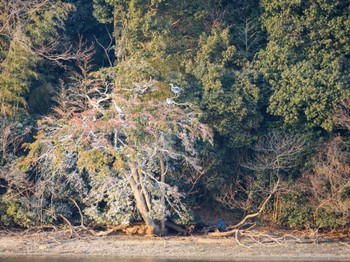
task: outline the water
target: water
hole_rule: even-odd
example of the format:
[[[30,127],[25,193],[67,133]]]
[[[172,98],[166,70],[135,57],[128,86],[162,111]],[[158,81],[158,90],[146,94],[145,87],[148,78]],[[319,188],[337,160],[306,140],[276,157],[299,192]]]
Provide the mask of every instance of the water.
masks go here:
[[[201,259],[170,259],[148,258],[135,258],[101,257],[92,256],[86,257],[78,257],[60,256],[62,257],[54,256],[56,257],[50,256],[29,256],[27,257],[23,256],[18,257],[0,257],[0,262],[176,262],[218,262],[222,261],[229,262],[269,262],[286,261],[285,259],[277,260],[251,260],[253,259],[246,260],[242,259],[232,260],[225,260],[219,259],[217,260],[213,259],[209,260]],[[333,262],[346,261],[344,260],[319,260],[313,259],[315,260],[286,260],[289,262],[309,262],[311,261],[316,262],[325,261],[329,262]]]

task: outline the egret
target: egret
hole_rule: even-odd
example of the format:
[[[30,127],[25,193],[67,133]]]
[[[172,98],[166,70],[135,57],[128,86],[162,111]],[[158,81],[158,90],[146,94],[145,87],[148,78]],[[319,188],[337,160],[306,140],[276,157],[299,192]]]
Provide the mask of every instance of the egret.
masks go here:
[[[170,105],[173,104],[174,104],[174,103],[173,99],[169,98],[167,98],[166,101],[166,103]]]
[[[182,91],[183,89],[181,87],[175,86],[171,83],[170,86],[171,86],[171,90],[175,95],[179,95]]]

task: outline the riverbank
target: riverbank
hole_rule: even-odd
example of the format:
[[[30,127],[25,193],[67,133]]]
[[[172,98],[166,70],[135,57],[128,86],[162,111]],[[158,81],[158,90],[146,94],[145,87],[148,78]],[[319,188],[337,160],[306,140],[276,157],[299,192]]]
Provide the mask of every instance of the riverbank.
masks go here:
[[[36,255],[43,256],[49,255],[54,256],[103,256],[136,257],[177,258],[204,259],[202,258],[227,260],[231,259],[265,259],[298,260],[310,259],[315,260],[339,260],[350,261],[350,241],[347,239],[314,242],[305,240],[301,242],[294,239],[284,240],[278,243],[274,242],[259,243],[245,240],[239,244],[234,237],[226,238],[212,238],[204,236],[172,237],[139,237],[120,235],[101,237],[97,237],[89,235],[84,235],[79,237],[71,238],[57,232],[44,232],[28,235],[20,235],[18,234],[10,235],[3,231],[0,235],[0,256]],[[250,246],[250,248],[243,246],[243,243]]]

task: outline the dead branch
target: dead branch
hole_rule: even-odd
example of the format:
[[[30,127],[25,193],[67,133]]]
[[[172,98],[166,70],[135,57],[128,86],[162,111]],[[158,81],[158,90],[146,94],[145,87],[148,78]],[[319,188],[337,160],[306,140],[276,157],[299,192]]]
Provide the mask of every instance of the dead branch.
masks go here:
[[[87,52],[91,52],[91,48],[80,48],[83,46],[80,38],[77,50],[71,45],[65,45],[62,40],[53,33],[53,35],[49,36],[43,41],[34,41],[28,33],[28,25],[35,22],[35,17],[42,13],[47,12],[50,8],[61,9],[63,13],[57,14],[59,20],[75,9],[73,5],[59,1],[47,0],[33,0],[29,1],[19,0],[17,1],[5,1],[6,3],[2,6],[3,8],[0,19],[0,35],[6,38],[10,42],[15,44],[21,47],[21,49],[38,58],[42,58],[58,65],[62,67],[66,67],[65,62],[69,61],[80,60],[85,56]],[[58,27],[63,27],[63,25],[58,25]]]
[[[180,226],[173,223],[169,221],[166,221],[165,224],[166,227],[176,230],[177,232],[185,235],[188,233],[185,229]]]
[[[350,130],[350,99],[344,99],[344,100],[340,102],[339,106],[336,108],[335,115],[336,122],[338,125],[339,126],[347,130]]]
[[[38,231],[40,232],[45,230],[50,229],[56,232],[58,231],[57,227],[53,225],[39,225],[41,226],[37,226],[31,227],[27,229],[20,233],[20,235],[29,235],[34,234],[32,233]]]
[[[229,227],[230,231],[224,232],[216,232],[208,234],[211,236],[218,237],[232,236],[230,235],[236,234],[238,228],[242,227],[247,221],[260,215],[264,210],[266,205],[271,198],[277,190],[280,182],[280,178],[278,177],[277,181],[273,189],[265,200],[262,204],[258,211],[252,214],[250,214],[244,217],[240,222],[233,226]]]
[[[109,53],[112,51],[113,47],[114,38],[113,37],[109,31],[107,27],[106,26],[106,30],[109,37],[110,41],[107,46],[105,46],[101,43],[98,40],[94,34],[94,37],[96,42],[103,50],[108,61],[110,67],[114,66],[113,65],[112,60],[110,57]]]
[[[276,131],[274,131],[266,136],[261,137],[253,148],[256,153],[254,158],[246,161],[240,165],[244,167],[251,170],[260,172],[267,171],[279,172],[281,170],[286,170],[291,168],[295,166],[295,160],[298,155],[303,151],[305,145],[305,141],[302,137],[295,135],[290,135]]]
[[[61,214],[58,215],[66,222],[70,229],[70,234],[69,238],[72,238],[74,234],[77,238],[79,238],[79,234],[76,231],[71,223],[66,217]]]
[[[340,137],[336,137],[320,147],[319,153],[313,158],[313,172],[309,174],[305,174],[302,178],[306,186],[305,190],[311,194],[316,207],[315,217],[317,216],[317,212],[322,209],[332,212],[337,212],[342,213],[344,217],[349,217],[350,202],[350,198],[346,197],[347,193],[350,188],[350,167],[348,164],[349,154],[346,149],[346,144]]]
[[[259,216],[264,210],[267,204],[279,189],[281,181],[281,170],[287,170],[295,165],[295,160],[298,155],[303,149],[305,142],[301,137],[284,134],[277,132],[272,132],[267,136],[260,139],[256,144],[254,149],[256,153],[253,159],[249,160],[242,164],[242,166],[259,173],[262,172],[266,172],[270,174],[268,178],[270,182],[268,194],[256,212],[245,216],[240,222],[235,225],[228,227],[229,231],[225,232],[216,232],[208,234],[211,236],[218,237],[222,237],[235,235],[237,242],[239,242],[237,235],[246,236],[261,243],[260,238],[278,243],[280,243],[280,239],[264,233],[251,233],[249,229],[241,230],[239,229],[248,223],[247,222]],[[232,186],[218,197],[218,201],[231,201],[236,202],[236,192],[232,190]],[[263,193],[265,185],[259,186],[257,182],[253,180],[253,184],[258,187]],[[248,184],[246,190],[249,191],[250,184]],[[250,192],[246,192],[247,197],[249,198]],[[232,205],[232,203],[227,203],[227,205]]]
[[[346,247],[350,248],[350,244],[346,243],[347,242],[340,241],[339,243],[346,246]]]
[[[79,225],[83,228],[85,228],[84,224],[84,220],[82,212],[79,206],[75,200],[73,198],[69,197],[69,198],[74,204],[77,208],[80,215],[80,217],[81,225]]]
[[[128,227],[128,225],[123,225],[119,226],[114,226],[105,231],[101,231],[97,232],[91,229],[87,231],[90,233],[94,236],[99,237],[106,236],[111,234],[117,231],[121,231],[125,232],[125,231]]]

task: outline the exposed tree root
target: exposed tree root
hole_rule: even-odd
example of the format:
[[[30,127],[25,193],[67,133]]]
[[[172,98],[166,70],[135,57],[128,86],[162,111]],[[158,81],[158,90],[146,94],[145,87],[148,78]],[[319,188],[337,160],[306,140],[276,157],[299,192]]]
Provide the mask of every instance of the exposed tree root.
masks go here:
[[[70,234],[69,238],[73,238],[73,236],[77,236],[75,237],[80,238],[79,234],[77,232],[74,227],[68,219],[64,216],[60,214],[59,216],[67,223],[70,229]]]

